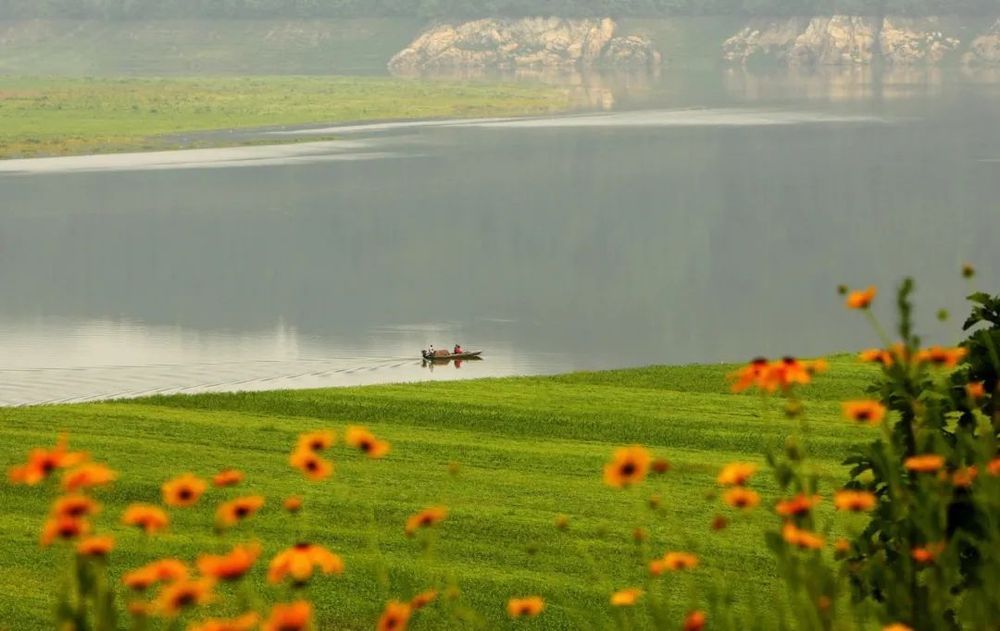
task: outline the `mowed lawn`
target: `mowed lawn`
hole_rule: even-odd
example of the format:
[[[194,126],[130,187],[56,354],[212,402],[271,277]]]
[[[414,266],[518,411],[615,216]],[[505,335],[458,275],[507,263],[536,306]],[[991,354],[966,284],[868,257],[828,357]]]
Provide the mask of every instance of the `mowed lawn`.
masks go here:
[[[515,628],[504,616],[508,597],[538,593],[547,599],[548,609],[530,626],[547,629],[605,628],[614,620],[607,597],[616,588],[645,584],[647,573],[643,560],[672,549],[699,553],[703,564],[689,576],[669,575],[663,585],[679,619],[688,607],[705,603],[692,595],[692,586],[723,586],[735,599],[734,613],[766,627],[778,583],[762,534],[777,523],[769,508],[778,494],[765,467],[753,481],[765,502],[746,517],[721,507],[714,479],[721,465],[734,459],[762,463],[766,450],[780,448],[793,428],[775,401],[768,408],[758,396],[729,394],[725,379],[729,366],[663,367],[549,377],[243,394],[164,397],[125,402],[0,410],[0,465],[16,464],[32,445],[52,445],[59,429],[70,432],[72,445],[119,470],[122,478],[102,496],[106,508],[98,519],[98,530],[113,532],[120,540],[111,560],[114,575],[164,554],[193,560],[200,551],[222,552],[233,542],[259,538],[265,545],[263,559],[253,573],[256,593],[269,601],[289,597],[288,590],[264,585],[266,559],[304,537],[342,554],[348,568],[343,576],[315,578],[307,596],[315,600],[320,629],[370,629],[388,598],[408,598],[427,585],[457,580],[463,601],[483,613],[490,628]],[[66,551],[39,549],[38,532],[52,497],[45,489],[1,485],[0,493],[0,629],[51,629],[50,615]],[[826,495],[847,478],[841,462],[851,445],[870,439],[872,430],[851,426],[840,418],[840,400],[861,397],[873,370],[847,357],[833,359],[830,371],[805,390],[809,452],[821,474]],[[115,523],[128,502],[159,502],[161,482],[187,470],[207,477],[226,466],[245,470],[248,480],[238,489],[210,489],[198,508],[173,510],[171,531],[144,546],[141,536]],[[298,432],[321,428],[343,429],[349,424],[363,424],[393,444],[387,459],[369,462],[340,444],[333,449],[338,468],[333,479],[312,485],[286,464]],[[630,492],[603,487],[600,470],[616,447],[639,442],[672,462],[671,471]],[[268,498],[261,513],[222,540],[212,533],[213,507],[224,498],[253,491]],[[402,533],[408,514],[437,503],[450,508],[431,558]],[[282,498],[301,493],[307,506],[298,523],[281,510]],[[436,629],[445,625],[433,607],[414,618],[413,629]],[[822,521],[839,530],[849,527],[825,502]],[[646,551],[638,550],[631,533],[640,524],[650,532]],[[714,533],[709,525],[717,513],[733,518],[729,528]],[[657,515],[645,508],[648,496],[660,493],[663,507]],[[553,527],[560,514],[570,518],[566,533]],[[381,568],[388,571],[388,585],[375,579]]]

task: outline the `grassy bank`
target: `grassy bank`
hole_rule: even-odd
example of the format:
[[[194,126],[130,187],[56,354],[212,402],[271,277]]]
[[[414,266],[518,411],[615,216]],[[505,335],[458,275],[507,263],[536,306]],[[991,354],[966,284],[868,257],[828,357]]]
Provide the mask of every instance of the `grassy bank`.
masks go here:
[[[177,146],[177,140],[166,137],[187,132],[313,123],[318,124],[381,120],[538,114],[568,107],[566,91],[531,85],[431,82],[369,77],[293,77],[128,79],[0,78],[0,158],[161,149]]]
[[[193,559],[199,551],[226,548],[211,535],[211,509],[227,492],[211,489],[199,508],[174,511],[172,531],[143,549],[138,535],[115,523],[126,503],[159,500],[159,486],[166,478],[187,470],[206,476],[231,465],[247,472],[246,486],[266,496],[269,504],[235,540],[256,536],[267,542],[264,559],[303,536],[343,554],[348,569],[343,577],[316,579],[310,589],[322,629],[370,629],[388,597],[408,597],[436,576],[452,576],[461,584],[463,597],[500,629],[509,626],[502,607],[508,597],[539,592],[550,604],[533,628],[578,629],[581,614],[602,629],[614,620],[606,601],[611,590],[644,582],[645,568],[631,553],[633,520],[621,524],[610,517],[634,513],[649,527],[651,552],[688,548],[703,557],[698,572],[668,580],[669,597],[679,611],[691,605],[687,582],[724,581],[736,598],[735,614],[750,613],[767,628],[776,580],[772,557],[763,547],[763,529],[775,526],[768,510],[737,516],[711,496],[719,466],[734,459],[762,462],[762,452],[780,446],[791,429],[779,410],[766,411],[758,397],[729,394],[725,380],[729,366],[697,366],[631,370],[549,377],[267,393],[158,398],[115,403],[0,410],[0,464],[15,464],[30,446],[51,444],[58,428],[71,432],[73,445],[119,469],[122,478],[107,495],[100,525],[120,539],[111,561],[115,575],[161,554]],[[0,629],[48,629],[59,553],[38,548],[38,530],[49,501],[39,488],[0,486]],[[843,357],[805,390],[811,453],[819,466],[825,494],[846,478],[840,463],[851,444],[871,435],[841,419],[839,401],[860,395],[871,370]],[[338,455],[335,480],[312,487],[287,466],[287,455],[299,431],[361,423],[392,443],[392,453],[382,462]],[[615,447],[640,442],[672,462],[672,470],[635,494],[609,489],[601,484],[601,468]],[[434,561],[424,561],[417,544],[401,531],[409,514],[439,502],[451,507]],[[300,531],[279,508],[282,497],[302,492],[307,508]],[[253,571],[257,591],[269,599],[287,597],[285,591],[263,586],[263,566]],[[644,507],[645,495],[655,491],[663,496],[662,512],[654,518]],[[766,504],[775,500],[776,490],[765,471],[757,484]],[[431,609],[414,622],[413,629],[441,628]],[[720,512],[735,519],[728,529],[712,533],[709,523]],[[390,569],[388,590],[372,578],[383,561]],[[552,524],[560,513],[570,517],[569,532],[560,532]],[[448,472],[452,462],[462,463],[457,477]]]

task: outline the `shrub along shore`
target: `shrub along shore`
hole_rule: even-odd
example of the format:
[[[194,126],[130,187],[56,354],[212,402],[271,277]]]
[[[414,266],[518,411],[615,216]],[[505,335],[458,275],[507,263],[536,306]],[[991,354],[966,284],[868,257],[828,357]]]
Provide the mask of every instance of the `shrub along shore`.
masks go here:
[[[287,125],[351,123],[369,121],[543,114],[568,108],[571,100],[565,90],[528,84],[425,81],[372,77],[218,77],[141,79],[17,78],[0,76],[0,159],[7,158],[170,149],[185,146],[218,146],[227,144],[222,135],[182,143],[176,136],[186,133]]]

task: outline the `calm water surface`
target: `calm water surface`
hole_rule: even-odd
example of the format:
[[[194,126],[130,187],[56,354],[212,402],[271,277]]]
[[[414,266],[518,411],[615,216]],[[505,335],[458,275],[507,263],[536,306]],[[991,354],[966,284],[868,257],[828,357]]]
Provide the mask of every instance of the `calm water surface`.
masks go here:
[[[942,306],[961,314],[966,287],[954,281],[963,260],[977,264],[983,288],[996,291],[1000,265],[1000,87],[997,77],[909,72],[878,78],[854,71],[809,75],[707,71],[691,77],[668,73],[656,80],[606,80],[579,87],[588,110],[561,118],[375,126],[337,130],[341,141],[156,155],[0,162],[0,404],[69,401],[164,392],[302,387],[553,372],[666,363],[711,362],[789,353],[805,355],[852,349],[876,342],[862,320],[841,309],[835,286],[874,283],[888,290],[906,273],[919,278],[921,319],[930,340],[953,343],[956,327],[937,324],[932,315]],[[418,359],[421,347],[457,343],[487,351],[482,362],[426,367]]]

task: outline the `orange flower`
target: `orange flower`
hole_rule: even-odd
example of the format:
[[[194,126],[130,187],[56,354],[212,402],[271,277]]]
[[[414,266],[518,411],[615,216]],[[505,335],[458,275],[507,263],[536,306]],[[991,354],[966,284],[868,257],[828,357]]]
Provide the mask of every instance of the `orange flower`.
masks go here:
[[[306,601],[298,601],[287,604],[276,604],[272,607],[269,618],[263,623],[261,631],[304,631],[309,628],[312,616],[312,605]]]
[[[92,536],[79,541],[76,548],[78,555],[88,557],[105,557],[111,552],[114,547],[114,538],[111,536]]]
[[[261,548],[259,544],[236,546],[226,555],[212,555],[204,554],[198,557],[197,567],[203,576],[225,581],[232,581],[240,578],[250,570],[260,554]]]
[[[62,516],[51,518],[47,520],[43,528],[40,540],[41,545],[47,547],[57,540],[69,541],[80,537],[88,533],[90,529],[89,525],[85,520],[78,518]]]
[[[255,514],[265,503],[264,498],[259,496],[244,496],[224,503],[219,506],[216,513],[217,521],[221,526],[227,527],[232,526]]]
[[[397,601],[391,601],[386,606],[378,622],[377,631],[404,631],[407,627],[411,614],[411,607],[408,603],[404,603]]]
[[[915,631],[910,627],[901,623],[891,623],[893,624],[886,625],[882,627],[882,631]]]
[[[295,584],[303,584],[311,578],[315,567],[319,568],[324,574],[341,574],[344,570],[344,564],[341,557],[318,545],[302,542],[281,552],[273,558],[269,565],[267,580],[273,584],[279,583],[289,576]]]
[[[420,610],[436,600],[438,594],[437,590],[431,589],[420,593],[413,597],[410,602],[410,607],[415,611]]]
[[[856,422],[865,424],[874,425],[880,423],[886,415],[886,408],[880,402],[872,400],[859,400],[857,401],[850,401],[842,403],[843,414],[847,418]]]
[[[944,551],[946,547],[944,543],[934,543],[924,546],[915,547],[911,551],[911,556],[914,561],[920,564],[930,564],[934,562],[940,554]]]
[[[289,461],[292,466],[301,470],[310,479],[314,481],[320,481],[332,475],[333,471],[333,464],[310,450],[297,449],[290,457]]]
[[[726,491],[723,496],[724,501],[732,507],[747,510],[751,509],[759,504],[760,498],[759,494],[754,491],[741,487],[734,487]]]
[[[905,468],[911,471],[921,473],[931,473],[936,472],[944,466],[945,461],[943,457],[937,454],[923,454],[925,455],[913,456],[905,459],[904,464]]]
[[[675,571],[693,569],[698,566],[699,560],[697,556],[693,554],[685,552],[667,552],[662,558],[651,561],[649,565],[650,574],[657,577],[666,571]]]
[[[155,506],[147,504],[136,503],[128,506],[123,514],[122,521],[123,524],[140,528],[148,535],[164,530],[169,523],[169,519],[163,510]]]
[[[792,498],[779,501],[776,506],[776,510],[777,514],[784,517],[799,516],[807,513],[822,500],[819,495],[808,496],[801,493]]]
[[[815,533],[797,528],[793,523],[786,523],[783,527],[781,535],[785,541],[790,544],[803,549],[820,550],[824,544],[824,539]]]
[[[89,497],[77,494],[60,497],[55,501],[51,512],[53,517],[63,517],[80,518],[94,515],[100,511],[100,504]]]
[[[251,631],[256,627],[259,617],[257,613],[253,612],[249,612],[237,618],[227,619],[208,619],[192,626],[188,627],[188,631]]]
[[[731,387],[731,390],[736,393],[744,391],[753,386],[763,388],[763,378],[766,372],[768,365],[768,359],[761,357],[757,357],[739,370],[729,375],[730,380],[734,382]]]
[[[213,478],[213,485],[217,487],[224,487],[235,486],[242,482],[244,478],[244,474],[240,470],[230,468],[219,471]]]
[[[330,448],[335,442],[335,433],[331,430],[319,430],[311,432],[300,434],[297,443],[296,451],[302,450],[305,451],[319,452]]]
[[[719,474],[717,478],[718,483],[725,486],[743,486],[747,484],[757,469],[756,465],[746,463],[736,462],[725,465]]]
[[[974,401],[977,401],[985,397],[986,392],[984,382],[971,382],[965,385],[965,389],[967,396]]]
[[[178,559],[166,558],[148,564],[142,567],[127,573],[123,576],[122,581],[127,587],[136,591],[144,591],[157,582],[174,582],[186,579],[189,575],[188,566]]]
[[[840,555],[845,555],[851,550],[851,546],[850,541],[845,538],[840,538],[835,541],[834,546],[835,551]]]
[[[845,489],[836,492],[834,500],[834,503],[837,510],[844,510],[852,512],[865,512],[873,510],[877,503],[877,498],[873,493],[866,491],[861,491]]]
[[[175,558],[165,558],[152,562],[145,567],[152,572],[158,581],[165,581],[167,582],[185,580],[190,574],[187,564],[180,560]]]
[[[62,477],[62,487],[65,492],[74,492],[81,489],[90,488],[108,485],[117,478],[117,474],[109,468],[103,465],[94,463],[81,465],[64,473]]]
[[[978,476],[978,470],[975,465],[958,469],[952,474],[952,482],[955,487],[962,488],[967,488],[971,487],[973,483]]]
[[[296,513],[300,511],[302,507],[302,500],[297,496],[290,496],[284,500],[283,504],[283,508],[290,513]]]
[[[987,470],[990,475],[995,477],[1000,476],[1000,455],[992,459],[987,466]]]
[[[636,588],[627,588],[615,592],[611,595],[610,602],[612,606],[633,606],[643,594],[643,590]]]
[[[390,446],[388,442],[377,439],[373,434],[363,427],[352,426],[347,428],[345,440],[352,447],[359,449],[370,458],[376,459],[384,457],[390,450]]]
[[[917,362],[924,362],[943,367],[950,368],[954,368],[967,353],[967,349],[961,347],[953,348],[946,348],[935,346],[924,350],[918,351],[915,358]]]
[[[169,506],[180,507],[187,507],[195,504],[207,488],[206,482],[190,473],[185,473],[179,477],[169,480],[162,485],[163,502]]]
[[[684,620],[683,631],[701,631],[705,628],[706,622],[706,613],[696,610],[688,613]]]
[[[806,385],[810,383],[812,374],[826,369],[826,362],[814,363],[816,364],[801,361],[793,357],[787,356],[780,360],[770,363],[763,377],[763,389],[773,391],[779,388],[787,389],[795,385]]]
[[[507,608],[509,616],[513,618],[538,616],[544,609],[545,604],[543,598],[536,596],[522,598],[512,598],[508,601]]]
[[[410,516],[407,520],[404,531],[407,536],[413,536],[418,529],[431,527],[445,519],[448,513],[447,508],[440,506],[428,508],[420,512]]]
[[[663,458],[656,458],[652,463],[651,467],[654,472],[658,474],[664,474],[670,471],[671,467],[670,462]]]
[[[604,466],[604,472],[603,476],[605,484],[619,488],[623,488],[640,482],[645,479],[650,465],[651,457],[649,452],[643,446],[633,445],[628,447],[620,448],[615,451],[612,461]]]
[[[27,462],[23,465],[12,467],[8,472],[9,479],[14,484],[20,484],[35,485],[45,480],[57,469],[64,469],[78,464],[86,460],[87,456],[84,452],[68,452],[68,438],[63,434],[58,437],[56,445],[52,449],[36,448],[29,452]]]
[[[216,599],[213,593],[214,581],[210,579],[203,578],[194,580],[181,580],[165,585],[158,596],[154,606],[156,611],[165,616],[172,617],[191,607],[203,605]]]
[[[864,290],[858,290],[850,292],[846,300],[846,307],[853,309],[866,309],[870,307],[876,295],[877,291],[873,285]]]
[[[893,365],[894,361],[893,353],[882,349],[869,349],[859,353],[859,360],[863,362],[875,363],[879,363],[886,367],[890,367]]]

